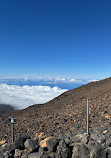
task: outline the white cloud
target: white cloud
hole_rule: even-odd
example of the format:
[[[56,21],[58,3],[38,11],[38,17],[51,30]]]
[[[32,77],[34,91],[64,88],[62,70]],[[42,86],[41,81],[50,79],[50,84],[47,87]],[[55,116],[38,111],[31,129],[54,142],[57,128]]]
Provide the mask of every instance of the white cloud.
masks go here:
[[[67,80],[64,78],[54,78],[53,81],[54,79],[57,83],[58,81],[61,82],[65,82]]]
[[[61,77],[56,78],[46,77],[47,78],[43,77],[38,77],[34,78],[28,77],[24,77],[26,78],[12,78],[4,79],[0,79],[0,83],[4,84],[11,83],[11,85],[14,81],[15,84],[23,84],[21,83],[25,84],[26,82],[26,84],[30,82],[36,83],[36,81],[38,85],[38,82],[41,86],[41,82],[47,84],[52,83],[50,84],[55,84],[56,82],[56,85],[62,83],[68,84],[72,83],[70,84],[75,83],[75,84],[78,83],[84,83],[82,84],[89,82],[89,80],[80,79],[70,78],[59,78]]]
[[[76,82],[76,80],[72,78],[71,80],[70,78],[70,82]]]
[[[22,109],[34,104],[40,104],[45,103],[56,97],[66,91],[68,90],[66,89],[61,89],[57,87],[50,88],[52,87],[48,86],[30,86],[26,85],[22,86],[14,85],[1,84],[0,87],[0,103],[13,105],[14,107]]]
[[[99,80],[94,79],[92,80],[87,81],[90,82],[95,82]]]
[[[69,82],[76,83],[85,83],[85,81],[83,80],[71,78],[69,81]]]

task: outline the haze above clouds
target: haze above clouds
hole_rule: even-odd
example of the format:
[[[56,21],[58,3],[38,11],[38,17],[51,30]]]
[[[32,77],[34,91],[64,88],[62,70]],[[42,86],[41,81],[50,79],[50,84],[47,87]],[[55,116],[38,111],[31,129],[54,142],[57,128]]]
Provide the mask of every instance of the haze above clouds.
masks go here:
[[[33,86],[23,85],[25,86],[13,85],[1,84],[0,87],[0,103],[3,104],[1,103],[5,104],[9,104],[13,106],[18,109],[23,109],[31,105],[37,104],[41,104],[49,101],[61,94],[67,91],[67,89],[61,89],[57,87],[50,88],[52,87],[48,86]]]

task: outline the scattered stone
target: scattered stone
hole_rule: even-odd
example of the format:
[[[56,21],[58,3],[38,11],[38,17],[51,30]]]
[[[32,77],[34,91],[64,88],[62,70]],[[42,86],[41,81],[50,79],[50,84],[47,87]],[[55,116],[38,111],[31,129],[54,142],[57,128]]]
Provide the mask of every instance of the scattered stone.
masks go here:
[[[6,140],[1,140],[0,142],[0,146],[6,143]]]
[[[110,147],[106,149],[106,152],[107,158],[111,158],[111,147]]]
[[[32,153],[27,157],[30,158],[40,158],[39,153],[37,151],[36,153]],[[25,158],[25,157],[24,156],[24,158]]]
[[[31,152],[38,148],[38,147],[37,143],[33,140],[31,139],[27,139],[24,145],[26,149],[30,152]]]
[[[25,152],[24,152],[20,158],[28,158],[29,153]]]
[[[106,146],[109,147],[111,147],[111,138],[109,138],[106,142]]]
[[[75,146],[74,145],[73,151],[72,158],[89,158],[89,151],[87,147],[83,144]]]
[[[86,144],[88,141],[88,137],[86,133],[82,134],[79,134],[73,137],[73,139],[75,143],[82,142],[84,144]]]
[[[46,141],[49,141],[47,140],[52,139],[52,137],[48,137],[44,139],[45,140],[40,141],[40,145],[42,148],[46,148],[47,146]]]
[[[106,139],[105,135],[102,135],[98,137],[97,142],[97,143],[102,144],[104,143]]]
[[[16,149],[15,148],[15,152],[14,157],[16,158],[21,156],[23,152],[22,150]]]
[[[30,136],[22,135],[20,136],[16,139],[16,140],[14,144],[16,148],[21,150],[25,149],[25,148],[24,144],[27,139],[30,139]]]
[[[53,152],[55,152],[57,148],[58,142],[58,140],[57,139],[52,137],[52,138],[46,141],[46,145],[48,149],[48,151]]]
[[[102,147],[98,146],[92,146],[92,148],[90,154],[90,158],[106,158],[106,154],[103,149]]]
[[[1,145],[1,148],[5,148],[8,144],[9,143],[4,143],[6,144]]]
[[[88,138],[87,134],[83,134],[81,142],[84,144],[86,144],[88,142]]]
[[[108,130],[106,130],[104,131],[103,132],[104,135],[108,133]]]
[[[42,133],[36,133],[34,139],[36,141],[44,138],[44,132],[40,132]]]
[[[67,138],[65,140],[66,144],[69,144],[67,145],[71,144],[71,139]]]
[[[41,142],[41,139],[36,141],[32,139],[28,136],[23,135],[16,140],[15,143],[11,144],[7,143],[1,146],[0,149],[0,158],[111,158],[111,133],[110,128],[111,130],[111,125],[109,125],[108,127],[107,125],[108,133],[107,131],[105,135],[103,132],[106,127],[102,128],[94,129],[90,131],[90,135],[88,138],[87,135],[83,132],[85,131],[78,131],[78,135],[77,133],[69,134],[62,134],[62,139],[60,139],[60,136],[52,137],[48,137],[44,139]]]
[[[93,134],[95,133],[91,134],[90,138],[95,141],[97,141],[98,138],[98,134]]]
[[[69,148],[65,142],[66,141],[62,140],[59,142],[59,144],[57,148],[57,158],[70,158],[71,156],[71,152]]]
[[[49,158],[55,158],[56,156],[56,154],[52,152],[49,154]]]

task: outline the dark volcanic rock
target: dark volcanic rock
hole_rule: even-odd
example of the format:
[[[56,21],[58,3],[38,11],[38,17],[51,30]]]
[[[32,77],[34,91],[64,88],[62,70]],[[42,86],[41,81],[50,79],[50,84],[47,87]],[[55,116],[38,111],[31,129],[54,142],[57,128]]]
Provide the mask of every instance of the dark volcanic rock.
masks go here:
[[[104,148],[98,145],[99,146],[92,146],[90,153],[90,158],[107,158],[106,155],[107,155],[105,151],[104,152]]]
[[[38,145],[36,141],[35,143],[35,141],[31,139],[27,139],[24,144],[26,149],[30,152],[32,152],[38,149]]]
[[[83,144],[79,144],[77,145],[76,143],[73,149],[73,151],[72,158],[89,158],[89,152],[88,148],[84,145]]]
[[[91,131],[87,142],[86,139],[84,136],[86,136],[86,134],[82,132],[84,131],[79,131],[75,133],[69,134],[69,131],[68,133],[64,133],[64,136],[65,138],[60,139],[60,136],[56,137],[48,137],[43,140],[41,144],[41,139],[36,141],[26,136],[21,136],[21,139],[20,137],[12,144],[5,144],[1,146],[0,151],[0,158],[111,158],[111,149],[110,145],[111,135],[111,130],[109,130],[111,127],[111,125],[108,126],[104,127],[105,128],[91,129]],[[69,137],[72,141],[72,143],[68,143],[68,145],[65,140],[69,139]],[[98,144],[98,139],[100,140],[100,138],[105,141],[101,141]],[[104,131],[107,131],[105,130],[106,128],[108,132],[104,135]],[[101,131],[101,133],[98,133],[98,131]]]
[[[58,143],[59,143],[57,139],[56,138],[53,138],[49,139],[46,143],[47,147],[50,152],[56,151]]]
[[[25,150],[25,146],[24,144],[28,138],[29,140],[30,138],[30,136],[24,135],[20,135],[22,136],[19,136],[16,140],[14,144],[15,146],[15,148],[23,150],[24,148]]]
[[[61,140],[59,143],[59,144],[57,148],[57,157],[60,158],[70,158],[71,157],[71,153],[70,149],[67,145],[64,140]]]

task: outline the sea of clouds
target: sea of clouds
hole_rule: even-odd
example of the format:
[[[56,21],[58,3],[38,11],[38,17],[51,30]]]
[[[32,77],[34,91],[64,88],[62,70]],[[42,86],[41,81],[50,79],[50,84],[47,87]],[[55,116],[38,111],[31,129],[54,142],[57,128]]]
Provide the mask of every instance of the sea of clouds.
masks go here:
[[[0,84],[0,103],[3,104],[9,104],[13,106],[18,109],[23,109],[31,105],[38,104],[46,103],[47,102],[58,96],[63,93],[67,91],[67,89],[62,89],[56,86],[52,88],[49,86],[40,86],[42,85],[36,86],[30,86],[26,85],[22,86],[18,85],[14,85]]]
[[[66,91],[80,86],[89,82],[95,81],[97,80],[85,80],[70,78],[42,78],[44,77],[30,78],[27,77],[23,78],[8,78],[4,79],[0,78],[0,104],[8,104],[13,106],[18,109],[23,109],[31,105],[38,104],[42,104],[47,102],[53,99]]]

